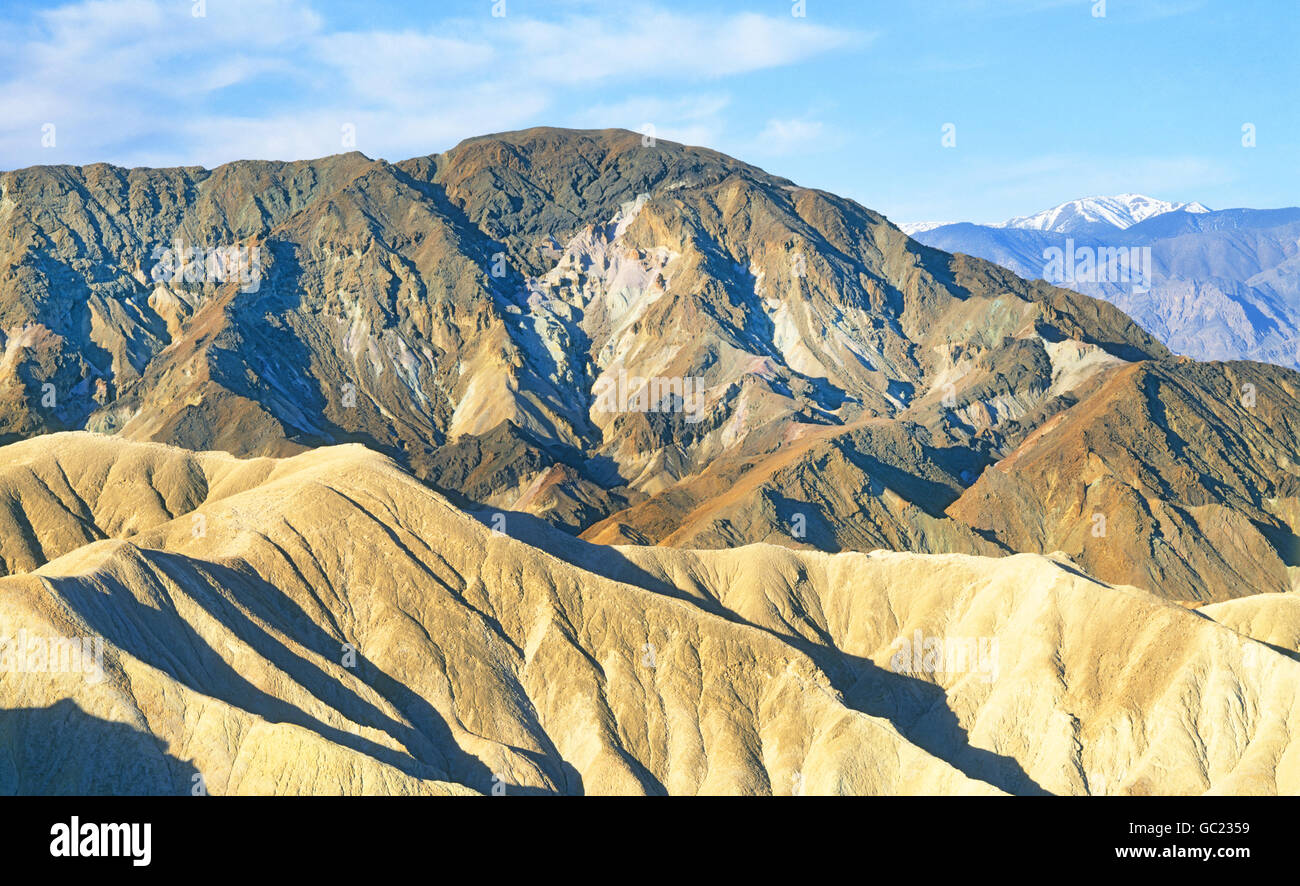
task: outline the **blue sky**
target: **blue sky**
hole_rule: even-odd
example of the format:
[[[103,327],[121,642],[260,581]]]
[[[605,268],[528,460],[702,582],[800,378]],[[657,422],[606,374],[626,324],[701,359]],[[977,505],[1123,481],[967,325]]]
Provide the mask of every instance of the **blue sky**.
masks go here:
[[[658,137],[714,147],[801,183],[847,195],[900,221],[946,220],[999,221],[1082,196],[1131,192],[1218,207],[1300,205],[1300,0],[1108,0],[1100,17],[1097,0],[803,0],[775,0],[740,2],[504,0],[505,16],[492,15],[498,0],[407,2],[319,0],[113,0],[60,4],[6,0],[0,15],[0,167],[105,161],[125,165],[212,165],[243,158],[299,159],[345,151],[344,126],[354,127],[356,150],[391,161],[445,150],[467,136],[537,125],[640,128],[651,123]],[[944,124],[954,125],[955,147],[942,145]],[[1242,146],[1244,125],[1254,126],[1255,147]]]

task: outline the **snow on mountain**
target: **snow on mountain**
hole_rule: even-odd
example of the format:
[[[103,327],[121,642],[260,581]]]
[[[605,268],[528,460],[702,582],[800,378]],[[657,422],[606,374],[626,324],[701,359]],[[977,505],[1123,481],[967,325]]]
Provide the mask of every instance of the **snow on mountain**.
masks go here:
[[[998,227],[1036,230],[1060,233],[1082,232],[1097,224],[1110,225],[1123,230],[1149,218],[1171,212],[1182,211],[1194,213],[1203,213],[1211,211],[1200,202],[1174,203],[1136,194],[1122,194],[1108,197],[1088,197],[1067,202],[1032,215],[1012,218]]]
[[[1103,274],[1093,280],[1060,281],[1079,292],[1110,301],[1174,351],[1199,360],[1254,360],[1300,369],[1300,208],[1206,210],[1192,203],[1182,211],[1156,215],[1123,230],[1111,223],[1079,221],[1077,225],[1048,230],[962,223],[912,234],[918,242],[951,253],[962,253],[993,261],[1024,277],[1047,276],[1051,251],[1103,261],[1111,250],[1141,250],[1140,255],[1150,254],[1149,286],[1123,281],[1123,275]]]
[[[953,222],[945,221],[939,221],[937,222],[924,222],[902,223],[897,225],[899,229],[910,236],[953,224]]]

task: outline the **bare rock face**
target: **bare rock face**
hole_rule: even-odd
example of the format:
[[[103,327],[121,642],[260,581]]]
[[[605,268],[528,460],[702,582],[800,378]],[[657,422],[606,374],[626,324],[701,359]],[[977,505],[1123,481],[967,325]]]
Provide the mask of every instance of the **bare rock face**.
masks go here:
[[[948,513],[1020,551],[1063,551],[1088,572],[1107,581],[1163,589],[1173,598],[1204,601],[1259,592],[1279,593],[1295,589],[1300,558],[1300,479],[1296,475],[1296,436],[1300,431],[1300,377],[1259,363],[1184,364],[1163,362],[1135,364],[1114,373],[1095,395],[1044,424],[951,505]]]
[[[318,446],[356,442],[386,454],[469,512],[532,515],[589,541],[717,548],[759,542],[832,551],[887,549],[984,555],[1065,550],[1103,579],[1136,584],[1175,598],[1217,599],[1282,589],[1297,560],[1296,433],[1289,419],[1265,425],[1234,387],[1202,380],[1206,372],[1247,376],[1278,414],[1296,416],[1296,374],[1271,366],[1230,364],[1221,370],[1171,362],[1167,349],[1109,303],[1018,277],[997,265],[920,246],[875,212],[716,153],[621,132],[540,129],[472,139],[446,153],[391,164],[354,153],[299,163],[238,162],[213,170],[44,167],[0,173],[0,442],[72,428],[241,456],[285,457]],[[1082,428],[1102,413],[1132,425],[1124,434],[1082,434],[1070,448],[1048,446],[1049,427]],[[1087,496],[1067,489],[1095,438],[1107,481]],[[35,559],[44,542],[22,527],[5,545],[6,566]],[[1094,508],[1119,528],[1085,552],[1079,532]],[[1124,386],[1134,373],[1168,382],[1141,397]],[[1039,472],[1000,482],[998,466],[1014,458]],[[80,523],[65,532],[93,539],[93,526]]]
[[[327,447],[283,459],[240,459],[77,433],[0,448],[0,479],[32,515],[25,561],[7,552],[10,576],[0,579],[0,638],[24,637],[22,659],[9,658],[0,694],[0,792],[291,793],[1293,793],[1300,788],[1294,636],[1267,626],[1293,622],[1289,596],[1259,596],[1193,611],[1138,589],[1101,583],[1061,559],[1029,554],[993,558],[884,552],[829,554],[765,545],[714,551],[590,545],[522,515],[494,528],[471,519],[387,458],[357,446]]]

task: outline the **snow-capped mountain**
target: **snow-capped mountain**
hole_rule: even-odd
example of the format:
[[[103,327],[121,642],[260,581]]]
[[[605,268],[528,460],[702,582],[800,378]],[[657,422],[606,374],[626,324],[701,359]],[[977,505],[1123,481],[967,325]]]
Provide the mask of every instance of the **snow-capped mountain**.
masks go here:
[[[1211,211],[1200,202],[1174,203],[1136,194],[1123,194],[1114,196],[1096,196],[1073,200],[1031,215],[1013,218],[995,227],[1035,230],[1059,233],[1081,233],[1093,231],[1095,225],[1109,225],[1122,230],[1153,217],[1171,212],[1205,213]]]
[[[941,221],[937,222],[922,222],[902,223],[897,226],[907,235],[911,236],[938,228],[953,224],[953,222],[947,221]]]
[[[1300,208],[1207,210],[1202,204],[1151,203],[1176,208],[1152,214],[1134,223],[1112,214],[1113,221],[1102,221],[1094,210],[1098,198],[1090,198],[1002,225],[956,224],[919,230],[910,236],[931,247],[992,260],[1025,277],[1053,278],[1050,257],[1056,253],[1101,263],[1116,252],[1149,256],[1150,279],[1135,284],[1119,275],[1052,280],[1089,295],[1109,300],[1175,351],[1202,360],[1259,360],[1300,370]],[[1153,209],[1152,205],[1133,204],[1128,217]]]

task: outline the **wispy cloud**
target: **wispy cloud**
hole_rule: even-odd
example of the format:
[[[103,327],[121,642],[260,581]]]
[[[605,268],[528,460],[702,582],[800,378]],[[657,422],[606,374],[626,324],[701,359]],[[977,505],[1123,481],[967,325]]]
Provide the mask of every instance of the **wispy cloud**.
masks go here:
[[[794,153],[814,150],[824,146],[828,136],[827,125],[819,120],[804,118],[792,118],[788,119],[769,119],[754,142],[754,150],[758,153],[764,153],[775,156],[787,156]]]
[[[393,159],[443,149],[460,137],[579,116],[599,126],[594,88],[606,83],[647,97],[604,107],[622,126],[656,122],[662,137],[704,141],[721,133],[726,97],[701,85],[760,70],[785,66],[871,40],[870,35],[777,15],[676,12],[653,6],[577,6],[547,20],[512,11],[505,19],[485,14],[397,30],[336,30],[304,0],[226,0],[206,3],[206,16],[194,17],[190,4],[145,0],[90,0],[35,13],[29,21],[8,24],[0,34],[0,157],[2,166],[109,159],[126,164],[214,164],[244,157],[299,158],[343,151],[343,127],[352,126],[359,150]],[[55,125],[55,148],[42,148],[42,126]]]
[[[949,195],[957,187],[977,195],[979,205],[1003,207],[1002,215],[986,215],[959,219],[981,223],[1000,223],[1013,215],[1027,214],[1080,197],[1140,192],[1159,199],[1180,200],[1204,199],[1208,189],[1233,183],[1238,176],[1230,169],[1210,159],[1192,155],[1104,156],[1062,153],[1038,155],[1013,162],[982,162],[961,168],[960,179],[938,174],[922,187],[913,188],[906,205],[893,211],[890,217],[902,222],[931,221],[952,216]]]
[[[672,98],[649,95],[632,97],[618,102],[592,105],[577,113],[570,121],[575,125],[595,128],[618,127],[647,132],[653,131],[655,137],[688,144],[716,146],[723,142],[727,125],[725,115],[732,102],[729,94],[709,92],[687,94]]]

